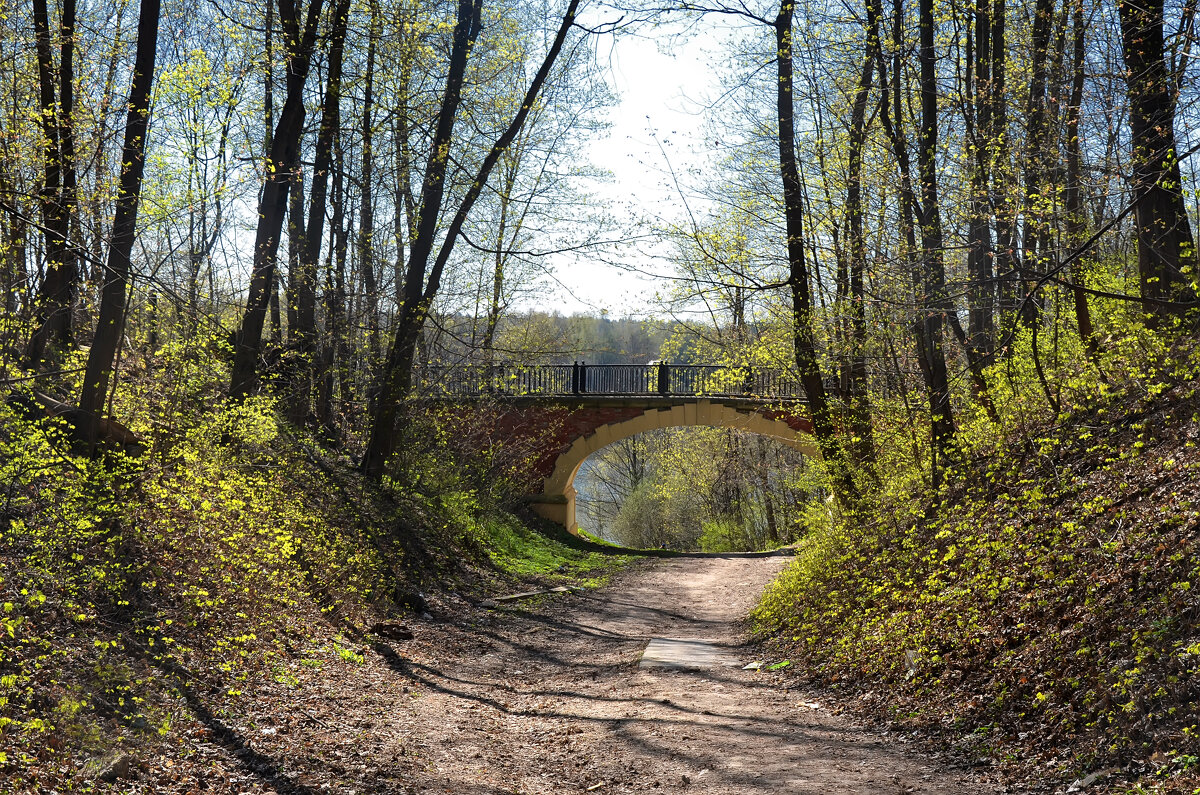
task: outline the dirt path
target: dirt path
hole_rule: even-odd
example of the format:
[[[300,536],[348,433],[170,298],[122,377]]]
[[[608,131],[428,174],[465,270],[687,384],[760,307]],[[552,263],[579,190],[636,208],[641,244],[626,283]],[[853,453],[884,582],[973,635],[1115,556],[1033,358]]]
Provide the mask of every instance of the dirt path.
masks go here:
[[[981,793],[990,789],[964,773],[949,772],[891,740],[856,728],[822,708],[806,693],[782,689],[767,675],[722,665],[695,671],[639,667],[638,660],[649,638],[718,640],[739,661],[749,652],[737,645],[744,633],[743,619],[764,585],[786,561],[779,558],[670,559],[624,573],[615,584],[596,592],[560,597],[536,608],[509,608],[479,615],[473,625],[450,631],[435,645],[451,651],[439,657],[383,655],[409,692],[399,702],[382,691],[377,738],[390,734],[413,766],[386,785],[387,773],[371,782],[387,791],[471,793],[671,792],[740,793]]]
[[[460,605],[452,621],[416,621],[414,640],[375,644],[358,657],[323,648],[246,694],[237,710],[212,712],[201,705],[176,745],[150,761],[137,784],[122,783],[119,792],[244,794],[248,793],[434,795],[617,793],[988,793],[996,790],[963,772],[948,770],[889,737],[861,729],[826,710],[812,694],[788,689],[779,675],[742,669],[753,649],[741,647],[744,616],[785,558],[673,558],[632,567],[604,589],[490,610]],[[696,671],[638,666],[647,642],[657,637],[716,643],[700,649],[718,664]]]

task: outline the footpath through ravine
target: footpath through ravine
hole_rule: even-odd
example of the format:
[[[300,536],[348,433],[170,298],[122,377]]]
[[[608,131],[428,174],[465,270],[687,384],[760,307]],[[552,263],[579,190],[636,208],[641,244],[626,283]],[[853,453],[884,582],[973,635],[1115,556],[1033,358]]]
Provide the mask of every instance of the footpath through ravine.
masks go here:
[[[753,647],[745,646],[745,618],[766,584],[786,563],[786,557],[674,557],[632,566],[601,589],[465,611],[449,620],[416,622],[414,640],[378,643],[336,680],[316,676],[300,690],[261,702],[263,712],[248,725],[232,727],[247,742],[223,749],[200,743],[211,770],[223,768],[233,791],[431,793],[602,793],[988,793],[997,791],[973,774],[922,755],[912,743],[855,724],[828,709],[820,695],[789,687],[779,675],[742,668],[755,657]]]

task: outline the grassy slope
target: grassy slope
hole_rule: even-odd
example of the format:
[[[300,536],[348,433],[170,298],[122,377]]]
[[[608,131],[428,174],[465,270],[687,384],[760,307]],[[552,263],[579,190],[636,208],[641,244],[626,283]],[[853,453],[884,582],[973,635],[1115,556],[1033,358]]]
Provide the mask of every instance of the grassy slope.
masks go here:
[[[454,612],[453,600],[489,594],[532,581],[594,583],[626,558],[572,546],[532,531],[516,518],[485,504],[447,451],[430,451],[422,487],[382,493],[357,477],[348,461],[288,432],[265,401],[230,408],[211,388],[220,380],[202,372],[178,394],[131,382],[117,409],[153,447],[137,460],[97,463],[74,455],[54,427],[27,420],[0,399],[0,580],[0,786],[3,791],[123,787],[94,780],[105,761],[128,751],[136,760],[169,759],[201,714],[207,726],[242,722],[257,687],[300,687],[295,671],[326,671],[331,676],[362,653],[373,621],[405,617],[423,589],[434,613]]]
[[[903,727],[931,730],[960,744],[974,759],[1009,760],[1005,775],[1020,777],[1036,771],[1068,782],[1081,773],[1111,767],[1124,768],[1109,786],[1197,786],[1192,769],[1200,756],[1200,578],[1196,554],[1200,525],[1200,383],[1192,376],[1167,384],[1131,382],[1115,396],[1033,435],[995,445],[994,452],[961,466],[932,520],[911,517],[925,510],[916,504],[892,506],[862,528],[836,529],[810,540],[758,607],[757,618],[805,673],[855,695],[863,710]]]

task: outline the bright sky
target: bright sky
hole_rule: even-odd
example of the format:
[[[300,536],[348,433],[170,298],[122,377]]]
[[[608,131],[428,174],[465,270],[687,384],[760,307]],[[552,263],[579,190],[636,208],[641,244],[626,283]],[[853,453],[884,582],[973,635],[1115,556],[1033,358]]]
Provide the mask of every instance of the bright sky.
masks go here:
[[[593,143],[588,154],[593,166],[612,172],[613,181],[592,186],[596,196],[607,202],[621,229],[634,231],[639,218],[679,218],[684,209],[671,180],[670,167],[680,174],[707,156],[702,134],[704,102],[716,94],[719,74],[718,35],[710,32],[677,39],[672,28],[642,36],[605,37],[598,46],[600,62],[609,66],[609,82],[619,100],[608,116],[612,125],[607,137]],[[644,314],[662,282],[602,264],[577,263],[560,265],[555,274],[565,287],[554,290],[554,303],[566,312],[595,312],[605,308],[615,316]],[[613,253],[615,258],[632,268],[659,273],[667,272],[668,264],[655,258],[646,246],[628,245]]]

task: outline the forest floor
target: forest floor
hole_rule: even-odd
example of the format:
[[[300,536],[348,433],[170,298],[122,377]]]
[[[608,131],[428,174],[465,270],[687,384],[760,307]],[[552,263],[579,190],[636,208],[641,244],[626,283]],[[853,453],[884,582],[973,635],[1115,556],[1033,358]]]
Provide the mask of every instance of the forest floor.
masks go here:
[[[854,724],[823,694],[798,689],[779,673],[741,668],[756,657],[747,642],[745,617],[765,585],[787,563],[784,557],[696,556],[642,562],[625,569],[599,590],[550,595],[494,607],[466,606],[431,620],[411,622],[414,640],[381,642],[364,649],[361,663],[303,666],[287,684],[266,685],[231,725],[210,714],[179,734],[183,745],[142,763],[138,779],[122,781],[124,791],[183,792],[504,793],[639,792],[774,793],[983,793],[999,791],[977,773],[925,755],[910,740]],[[710,639],[740,662],[696,670],[639,667],[641,653],[651,638]]]

